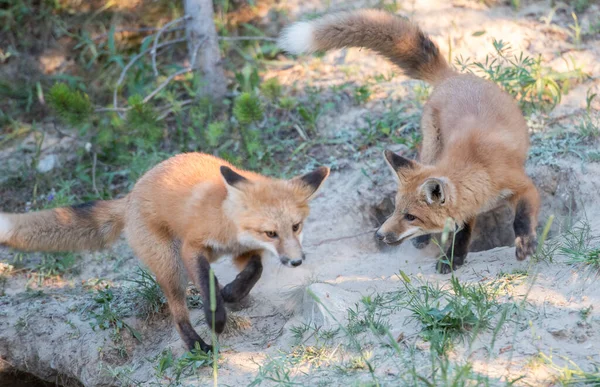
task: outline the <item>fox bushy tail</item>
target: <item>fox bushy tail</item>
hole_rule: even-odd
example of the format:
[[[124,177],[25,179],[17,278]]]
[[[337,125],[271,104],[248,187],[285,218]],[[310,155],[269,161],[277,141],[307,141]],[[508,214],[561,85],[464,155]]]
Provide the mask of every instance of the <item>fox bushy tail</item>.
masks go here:
[[[124,221],[126,202],[126,198],[123,199],[91,202],[78,205],[22,214],[16,214],[0,213],[0,244],[23,251],[39,251],[50,252],[100,250],[110,246],[120,235],[124,227]]]
[[[283,30],[278,40],[278,45],[284,50],[293,54],[320,52],[347,47],[362,47],[370,49],[386,57],[401,68],[409,76],[435,84],[453,74],[453,71],[440,53],[435,43],[414,24],[406,19],[380,10],[364,9],[360,10],[334,13],[313,20],[297,22],[289,26]]]

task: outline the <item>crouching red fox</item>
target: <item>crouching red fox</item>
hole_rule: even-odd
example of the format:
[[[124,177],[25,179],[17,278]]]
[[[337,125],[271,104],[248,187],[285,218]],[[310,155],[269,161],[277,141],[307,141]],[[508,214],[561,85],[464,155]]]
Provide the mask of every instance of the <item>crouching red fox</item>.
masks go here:
[[[278,257],[282,264],[292,267],[300,266],[305,258],[302,248],[303,224],[309,213],[309,203],[329,175],[329,168],[322,167],[304,175],[288,180],[273,179],[252,172],[240,170],[223,160],[206,154],[187,153],[175,156],[159,164],[142,176],[127,196],[118,200],[99,201],[73,206],[23,214],[0,213],[0,243],[19,250],[55,252],[66,251],[99,250],[110,246],[124,230],[128,242],[137,256],[153,273],[166,297],[176,328],[185,344],[191,350],[197,342],[205,353],[213,349],[195,331],[190,321],[185,295],[186,278],[191,279],[202,295],[207,324],[219,334],[223,331],[226,321],[224,302],[236,302],[247,296],[262,274],[262,258],[267,251]],[[235,279],[217,292],[214,319],[210,307],[210,290],[209,286],[210,264],[224,255],[232,255],[236,264],[241,270]],[[215,277],[216,290],[220,288]]]
[[[377,238],[388,244],[397,244],[412,239],[417,247],[424,247],[429,241],[431,234],[443,232],[447,218],[452,218],[461,231],[455,234],[454,251],[448,251],[446,255],[453,258],[452,265],[440,260],[436,265],[440,272],[447,273],[463,264],[468,251],[476,216],[497,206],[501,200],[508,200],[515,210],[514,229],[515,233],[516,257],[522,260],[533,254],[537,245],[536,230],[539,207],[539,196],[536,188],[526,173],[524,168],[529,146],[529,137],[526,122],[514,99],[492,82],[469,74],[460,74],[450,67],[433,41],[408,20],[380,10],[358,10],[330,14],[313,20],[294,23],[284,30],[278,41],[280,47],[293,54],[320,52],[347,47],[362,47],[370,49],[392,61],[411,77],[429,82],[435,87],[423,110],[421,125],[423,140],[419,162],[407,159],[387,150],[384,157],[399,181],[394,212],[376,233]]]

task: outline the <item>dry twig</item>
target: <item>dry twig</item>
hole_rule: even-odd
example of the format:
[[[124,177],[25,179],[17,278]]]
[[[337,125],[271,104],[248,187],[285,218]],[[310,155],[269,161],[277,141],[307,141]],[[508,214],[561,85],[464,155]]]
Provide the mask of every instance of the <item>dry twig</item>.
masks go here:
[[[163,27],[158,30],[154,39],[153,47],[151,51],[152,57],[152,64],[154,73],[154,77],[159,75],[156,62],[156,56],[157,52],[158,44],[161,34],[171,26],[179,23],[191,19],[191,15],[186,15],[186,16],[173,20],[165,24]]]

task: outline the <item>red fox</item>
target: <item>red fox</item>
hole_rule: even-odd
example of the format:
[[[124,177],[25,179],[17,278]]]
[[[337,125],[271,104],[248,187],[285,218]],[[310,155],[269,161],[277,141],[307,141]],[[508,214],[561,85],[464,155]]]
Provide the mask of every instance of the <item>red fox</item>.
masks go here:
[[[138,257],[154,274],[166,297],[176,327],[186,346],[192,350],[197,342],[203,351],[208,352],[213,348],[202,340],[191,324],[185,296],[185,272],[203,296],[206,321],[218,334],[223,331],[227,319],[223,302],[237,302],[248,294],[263,273],[261,259],[267,251],[278,257],[282,264],[293,267],[300,266],[305,258],[302,248],[303,224],[309,213],[309,203],[329,175],[329,170],[326,166],[290,180],[279,180],[235,168],[224,160],[203,153],[185,153],[173,157],[157,165],[142,176],[127,196],[118,200],[98,201],[74,206],[23,214],[0,213],[0,243],[16,249],[31,251],[64,251],[99,250],[111,245],[124,230],[128,242]],[[233,281],[217,292],[214,324],[209,299],[210,263],[224,255],[231,255],[241,271]],[[219,289],[216,277],[215,286]]]
[[[440,54],[438,48],[417,26],[406,19],[378,10],[358,10],[331,14],[314,20],[297,22],[287,27],[279,37],[278,44],[284,50],[293,54],[320,52],[347,47],[365,47],[382,55],[400,67],[407,75],[430,83],[435,87],[424,108],[421,123],[423,139],[419,162],[410,160],[386,150],[383,155],[399,182],[394,212],[376,232],[376,238],[388,244],[399,244],[410,238],[419,249],[428,244],[432,233],[442,232],[447,218],[452,218],[456,224],[454,250],[447,253],[448,260],[453,257],[450,265],[445,258],[437,262],[435,267],[442,273],[448,273],[462,264],[468,252],[471,235],[478,214],[494,208],[502,200],[507,199],[515,209],[514,227],[517,259],[524,260],[535,252],[537,219],[539,208],[539,193],[524,169],[529,147],[528,129],[524,118],[514,99],[493,83],[473,75],[456,73]]]

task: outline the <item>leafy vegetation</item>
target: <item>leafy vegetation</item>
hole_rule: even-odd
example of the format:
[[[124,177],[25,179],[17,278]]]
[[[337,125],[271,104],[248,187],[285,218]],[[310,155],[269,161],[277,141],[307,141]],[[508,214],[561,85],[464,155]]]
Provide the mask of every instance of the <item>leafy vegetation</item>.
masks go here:
[[[491,80],[500,86],[519,101],[521,108],[527,113],[539,110],[549,111],[561,101],[562,96],[574,82],[579,81],[585,76],[582,70],[574,65],[572,70],[567,72],[558,72],[544,66],[541,57],[534,58],[526,56],[523,52],[516,54],[508,42],[494,39],[493,43],[495,54],[486,56],[483,62],[472,61],[468,58],[458,57],[456,63],[460,70],[476,74]]]

